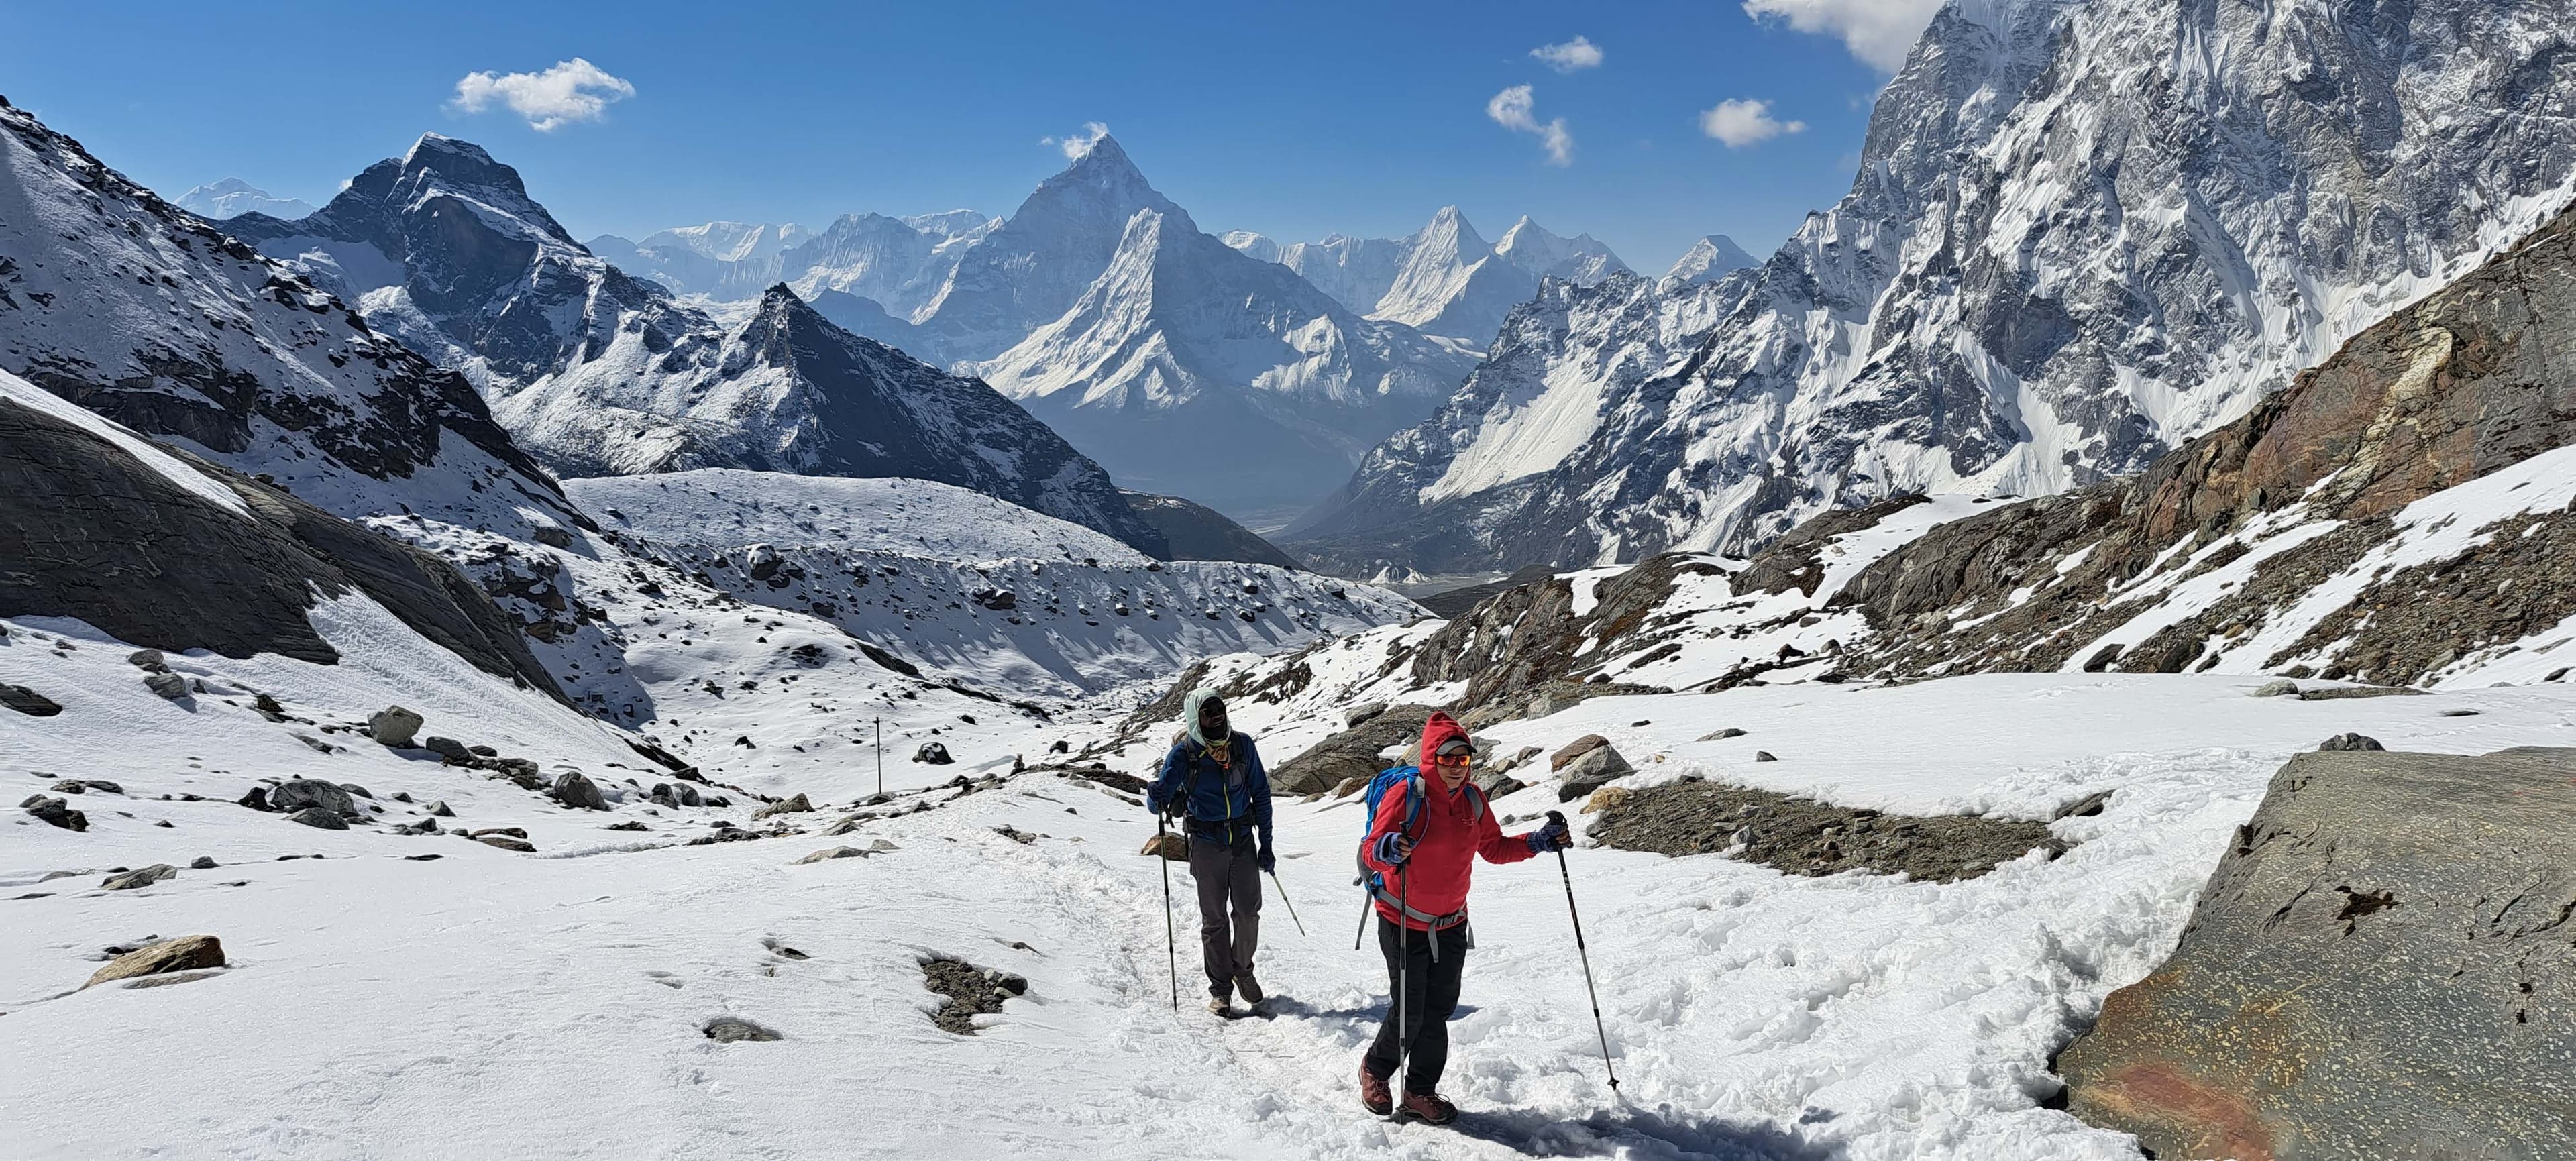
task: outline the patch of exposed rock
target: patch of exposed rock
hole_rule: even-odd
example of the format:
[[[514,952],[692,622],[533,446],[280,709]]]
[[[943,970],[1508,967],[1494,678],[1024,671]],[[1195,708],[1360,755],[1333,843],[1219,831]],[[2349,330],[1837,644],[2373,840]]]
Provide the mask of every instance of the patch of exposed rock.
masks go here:
[[[2576,1071],[2567,1064],[2576,1041],[2576,953],[2568,934],[2576,908],[2576,751],[2523,748],[2479,757],[2362,751],[2297,754],[2274,776],[2263,802],[2220,859],[2171,958],[2147,979],[2109,995],[2094,1027],[2059,1056],[2071,1113],[2093,1124],[2132,1133],[2157,1156],[2276,1161],[2359,1157],[2532,1158],[2576,1156]]]
[[[1945,883],[1982,876],[1999,864],[2039,850],[2052,860],[2069,847],[2040,822],[1957,815],[1909,816],[1848,807],[1766,791],[1687,778],[1681,781],[1634,790],[1604,807],[1589,834],[1603,845],[1667,855],[1722,854],[1794,874],[1816,876],[1855,870]]]
[[[1001,1012],[1005,999],[1025,994],[1028,982],[1022,977],[995,969],[982,969],[961,960],[940,958],[925,961],[922,965],[926,986],[932,991],[947,997],[947,1001],[933,1016],[934,1023],[942,1029],[960,1035],[972,1035],[975,1031],[973,1016]]]
[[[210,935],[194,935],[159,942],[118,955],[96,971],[82,987],[89,987],[120,979],[226,966],[225,954],[217,937]]]

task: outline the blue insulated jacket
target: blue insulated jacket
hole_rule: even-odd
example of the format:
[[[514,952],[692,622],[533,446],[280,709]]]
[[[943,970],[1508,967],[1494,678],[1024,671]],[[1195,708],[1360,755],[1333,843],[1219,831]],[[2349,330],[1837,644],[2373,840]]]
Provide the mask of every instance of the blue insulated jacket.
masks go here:
[[[1271,787],[1252,737],[1237,731],[1230,740],[1230,763],[1219,766],[1201,743],[1184,737],[1173,746],[1162,763],[1160,774],[1145,796],[1148,808],[1159,814],[1177,795],[1192,823],[1193,837],[1214,842],[1229,842],[1247,832],[1257,834],[1261,849],[1269,850],[1272,839]]]

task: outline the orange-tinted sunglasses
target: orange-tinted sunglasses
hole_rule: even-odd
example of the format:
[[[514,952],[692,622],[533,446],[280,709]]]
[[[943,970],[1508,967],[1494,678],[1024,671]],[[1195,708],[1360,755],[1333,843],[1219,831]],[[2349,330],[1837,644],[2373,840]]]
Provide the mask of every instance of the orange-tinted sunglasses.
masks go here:
[[[1434,759],[1435,764],[1446,766],[1464,766],[1472,764],[1473,754],[1435,754]]]

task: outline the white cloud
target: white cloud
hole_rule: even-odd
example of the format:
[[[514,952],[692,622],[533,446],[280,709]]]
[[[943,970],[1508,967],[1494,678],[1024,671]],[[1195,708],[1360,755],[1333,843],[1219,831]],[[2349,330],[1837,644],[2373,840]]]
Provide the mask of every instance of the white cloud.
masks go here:
[[[1525,84],[1506,88],[1489,100],[1486,111],[1489,117],[1504,128],[1539,136],[1549,164],[1561,167],[1570,165],[1574,146],[1572,135],[1561,117],[1542,123],[1535,119],[1533,86]]]
[[[1704,135],[1719,140],[1730,148],[1738,148],[1785,134],[1800,134],[1806,127],[1805,122],[1794,120],[1783,122],[1771,116],[1769,101],[1749,99],[1729,99],[1699,114],[1700,128]]]
[[[532,128],[547,133],[570,122],[600,119],[608,103],[632,96],[636,92],[634,85],[602,70],[578,56],[536,73],[472,72],[457,82],[453,106],[467,113],[479,113],[500,102],[525,119]]]
[[[1530,51],[1529,55],[1543,62],[1558,73],[1568,74],[1584,69],[1597,67],[1603,63],[1604,53],[1584,36],[1578,35],[1569,41],[1558,44],[1543,45]]]
[[[1068,161],[1077,160],[1087,156],[1097,142],[1108,135],[1108,127],[1100,121],[1089,121],[1084,124],[1080,133],[1056,137],[1052,136],[1041,138],[1039,144],[1059,148]]]
[[[1768,17],[1786,20],[1797,31],[1838,36],[1855,57],[1891,75],[1901,68],[1911,48],[1945,0],[1743,0],[1743,11],[1758,20]]]

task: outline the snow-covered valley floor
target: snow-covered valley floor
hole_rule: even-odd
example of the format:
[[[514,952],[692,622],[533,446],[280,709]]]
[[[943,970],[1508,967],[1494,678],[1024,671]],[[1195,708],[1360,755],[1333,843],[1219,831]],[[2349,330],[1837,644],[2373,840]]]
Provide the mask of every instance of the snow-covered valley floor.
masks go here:
[[[86,833],[36,823],[21,811],[0,827],[0,1153],[15,1157],[1409,1157],[2052,1159],[2136,1156],[2127,1139],[2046,1108],[2048,1059],[2112,990],[2163,957],[2232,828],[2288,753],[2357,729],[2397,749],[2477,751],[2576,741],[2576,698],[2542,687],[2331,701],[2249,698],[2242,676],[1989,675],[1875,690],[1816,685],[1599,700],[1492,731],[1508,745],[1555,744],[1597,730],[1638,760],[1640,782],[1694,772],[1852,802],[2043,817],[2080,794],[2116,790],[2106,811],[2054,824],[2076,845],[1949,886],[1848,874],[1823,880],[1712,857],[1677,859],[1587,847],[1570,854],[1622,1090],[1604,1085],[1562,887],[1550,861],[1479,867],[1476,935],[1445,1088],[1467,1114],[1451,1129],[1387,1125],[1361,1112],[1352,1092],[1360,1045],[1385,1006],[1375,950],[1353,952],[1352,804],[1281,802],[1281,877],[1308,934],[1273,900],[1265,916],[1261,977],[1276,995],[1270,1019],[1219,1021],[1196,1007],[1194,922],[1186,871],[1172,868],[1182,1009],[1171,1009],[1160,862],[1137,854],[1150,822],[1111,790],[1050,771],[830,837],[815,833],[876,787],[858,757],[757,785],[823,808],[755,823],[739,795],[734,808],[656,809],[619,781],[650,766],[579,716],[469,673],[434,674],[364,607],[328,606],[318,620],[355,661],[323,668],[264,657],[170,659],[212,691],[175,703],[144,692],[125,652],[61,623],[8,622],[0,681],[43,680],[66,711],[54,718],[0,712],[0,781],[24,796],[67,778],[107,779],[122,789],[65,796],[91,821]],[[425,733],[468,729],[513,752],[587,768],[620,802],[588,813],[349,734],[317,735],[334,753],[223,700],[231,686],[274,691],[294,714],[361,715],[396,692],[430,719]],[[515,854],[449,835],[321,831],[231,803],[256,777],[316,776],[366,786],[387,822],[444,799],[449,829],[517,826],[537,853]],[[176,986],[79,988],[108,945],[207,932],[223,939],[231,966]],[[1027,991],[967,1038],[937,1030],[919,962],[934,955],[1025,975]],[[217,865],[136,890],[99,889],[110,867]],[[1030,726],[1026,752],[1068,734],[1077,746],[1110,733],[1111,718]],[[690,847],[715,818],[808,834]],[[716,1043],[701,1028],[723,1014],[777,1031],[777,1042]],[[961,768],[888,763],[898,790],[936,786]],[[1556,804],[1541,786],[1498,802],[1503,814],[1533,814]],[[796,865],[809,852],[845,844],[884,852]],[[1689,741],[1719,726],[1748,729],[1729,741]]]

